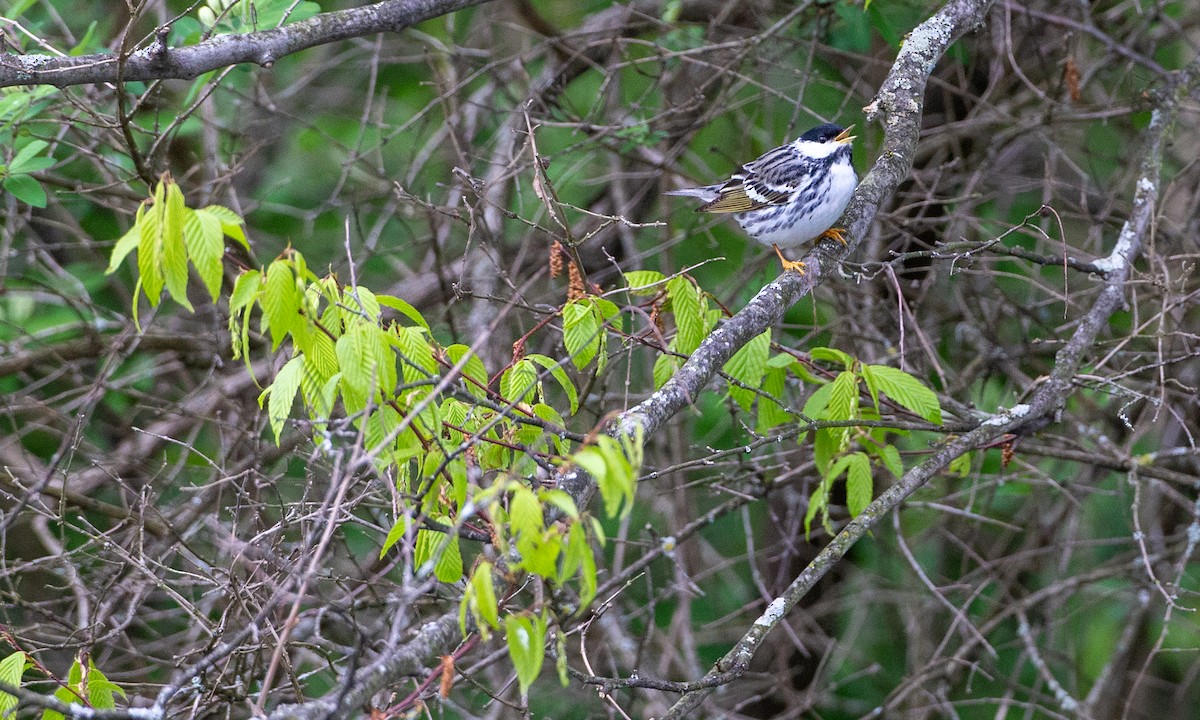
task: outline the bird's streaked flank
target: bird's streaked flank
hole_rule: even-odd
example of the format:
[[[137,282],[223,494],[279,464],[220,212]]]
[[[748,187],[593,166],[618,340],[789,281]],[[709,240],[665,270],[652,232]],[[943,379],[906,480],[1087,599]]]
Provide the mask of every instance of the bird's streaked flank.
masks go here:
[[[706,202],[696,212],[731,213],[746,233],[759,242],[773,247],[785,271],[805,272],[805,263],[786,259],[780,248],[795,248],[827,237],[845,244],[844,229],[833,226],[845,209],[858,182],[851,160],[852,126],[845,128],[832,124],[824,124],[806,132],[795,141],[769,151],[757,159],[746,164],[728,180],[719,184],[670,191],[665,194],[697,197]]]

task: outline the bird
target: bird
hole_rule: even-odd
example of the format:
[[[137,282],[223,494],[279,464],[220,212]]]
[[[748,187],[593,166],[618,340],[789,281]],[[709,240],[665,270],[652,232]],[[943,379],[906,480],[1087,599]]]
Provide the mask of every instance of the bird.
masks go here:
[[[807,131],[794,141],[771,150],[744,165],[725,182],[711,185],[668,191],[667,195],[697,197],[705,202],[695,212],[710,213],[730,213],[747,234],[756,241],[773,247],[785,271],[805,273],[805,263],[787,259],[780,248],[796,248],[811,241],[829,238],[846,245],[845,228],[833,227],[845,209],[858,182],[852,163],[853,125],[845,128],[835,124],[823,124]]]

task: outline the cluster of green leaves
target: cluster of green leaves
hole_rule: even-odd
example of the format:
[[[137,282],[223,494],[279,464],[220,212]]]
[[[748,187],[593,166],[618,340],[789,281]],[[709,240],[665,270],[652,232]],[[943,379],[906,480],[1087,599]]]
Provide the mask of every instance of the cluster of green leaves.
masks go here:
[[[574,463],[596,479],[608,516],[630,511],[642,456],[640,434],[619,440],[602,435],[578,449],[566,436],[563,415],[548,402],[544,379],[553,379],[573,415],[579,407],[578,391],[560,362],[540,354],[520,355],[492,379],[478,356],[465,344],[440,345],[421,313],[404,300],[313,273],[301,253],[290,248],[262,269],[245,270],[233,281],[228,302],[234,356],[249,362],[259,338],[270,339],[270,350],[291,354],[258,398],[278,443],[298,400],[313,431],[324,434],[345,417],[357,429],[365,450],[381,473],[394,477],[402,502],[380,556],[400,545],[411,552],[414,568],[451,584],[467,578],[461,609],[464,633],[472,626],[485,635],[503,626],[524,691],[540,669],[541,644],[555,611],[547,606],[535,612],[503,607],[495,588],[496,575],[518,588],[524,575],[537,577],[553,589],[573,588],[579,610],[593,600],[598,582],[593,544],[605,542],[600,524],[561,490],[530,488],[522,478],[535,477],[545,462]],[[224,208],[189,209],[179,187],[166,177],[139,211],[134,227],[115,245],[109,271],[114,271],[137,248],[139,284],[154,305],[163,291],[188,309],[186,262],[190,259],[214,300],[221,290],[223,233],[245,244],[240,218]],[[563,312],[566,343],[576,368],[604,364],[609,323],[619,312],[609,300],[590,297],[569,302]],[[478,558],[468,574],[458,532],[469,526],[490,536],[503,566]]]
[[[212,299],[216,301],[220,292],[223,273],[224,237],[231,237],[249,249],[242,226],[244,221],[230,209],[217,205],[196,209],[188,207],[179,186],[165,173],[151,196],[139,206],[133,226],[117,241],[112,253],[107,273],[113,274],[131,252],[137,251],[138,280],[134,295],[133,314],[136,323],[138,316],[138,291],[144,294],[152,307],[156,307],[160,301],[164,287],[172,299],[189,310],[194,310],[187,296],[188,264],[192,264]]]
[[[847,507],[851,516],[857,516],[870,504],[873,496],[873,465],[881,466],[898,478],[905,472],[899,451],[888,439],[889,435],[908,435],[906,430],[890,427],[854,427],[854,422],[882,420],[880,395],[884,395],[895,404],[934,425],[942,423],[940,404],[935,393],[915,376],[891,366],[865,364],[838,349],[820,347],[810,350],[812,360],[842,364],[843,369],[830,380],[816,377],[797,361],[792,365],[802,379],[819,386],[808,398],[802,410],[803,416],[812,420],[845,423],[832,427],[821,427],[814,432],[814,461],[822,480],[811,495],[805,521],[806,534],[810,531],[812,520],[820,514],[824,526],[830,530],[828,506],[833,483],[845,473],[846,480]],[[873,404],[864,407],[859,400],[864,385]]]
[[[660,388],[672,377],[688,356],[696,350],[715,325],[721,314],[721,310],[710,307],[708,294],[689,276],[682,274],[668,277],[657,271],[639,270],[623,274],[631,296],[653,296],[662,301],[658,311],[663,314],[670,313],[674,319],[676,332],[668,343],[666,350],[656,360],[653,371],[655,387]]]
[[[123,689],[111,681],[88,659],[86,672],[78,657],[71,666],[65,683],[61,682],[53,697],[64,704],[76,704],[98,710],[116,710],[116,695],[126,696]],[[24,652],[17,651],[0,660],[0,681],[11,687],[19,688],[25,671],[32,665]],[[19,698],[0,690],[0,718],[10,717],[17,707]],[[48,709],[41,714],[41,720],[64,720],[63,713]]]

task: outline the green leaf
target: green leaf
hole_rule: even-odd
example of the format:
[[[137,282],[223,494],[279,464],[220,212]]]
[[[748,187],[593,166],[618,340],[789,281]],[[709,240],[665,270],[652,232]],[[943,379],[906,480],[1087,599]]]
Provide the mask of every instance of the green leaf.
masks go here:
[[[535,402],[538,388],[538,376],[533,364],[527,359],[522,359],[515,364],[502,375],[500,383],[500,393],[504,399],[511,403],[530,402]]]
[[[953,459],[947,467],[947,472],[961,477],[965,477],[970,473],[972,465],[972,452],[967,452]]]
[[[542,506],[532,491],[524,487],[517,487],[512,496],[509,509],[509,521],[514,535],[519,536],[523,534],[540,534],[544,527],[544,523]]]
[[[546,356],[538,354],[530,354],[525,358],[541,365],[551,373],[552,377],[556,380],[567,396],[569,402],[571,414],[575,414],[578,409],[578,393],[575,387],[560,364],[554,360]]]
[[[218,299],[221,286],[223,270],[222,260],[224,253],[223,233],[220,219],[211,213],[203,210],[194,210],[187,213],[183,230],[184,242],[189,257],[214,302]]]
[[[466,355],[471,354],[462,369],[462,374],[467,391],[477,398],[486,398],[489,381],[485,367],[481,359],[470,351],[468,346],[461,344],[454,344],[445,349],[446,356],[453,365],[458,365]]]
[[[857,517],[872,501],[873,485],[870,459],[865,453],[857,452],[848,456],[847,476],[846,485],[848,511],[851,517]]]
[[[25,652],[17,651],[0,660],[0,681],[15,688],[19,688],[21,684],[21,679],[24,672],[27,660]],[[10,694],[0,691],[0,718],[6,717],[17,707],[18,698]]]
[[[803,415],[811,419],[824,419],[826,409],[833,391],[833,383],[827,383],[817,388],[807,399],[801,411]]]
[[[491,627],[498,628],[499,624],[498,605],[494,587],[492,562],[483,561],[476,566],[471,579],[471,586],[474,591],[474,596],[478,618]]]
[[[13,174],[26,174],[35,170],[29,169],[34,158],[45,149],[49,146],[48,142],[38,139],[34,139],[29,142],[20,150],[15,154],[8,166],[8,171]],[[38,167],[37,169],[44,169],[44,167]],[[50,164],[54,163],[50,158]]]
[[[379,554],[379,558],[382,559],[392,547],[406,536],[409,524],[409,518],[404,516],[400,516],[389,530]]]
[[[770,350],[771,331],[767,331],[754,337],[731,357],[724,367],[726,373],[749,388],[760,388]],[[757,394],[747,389],[730,384],[729,389],[730,396],[745,410],[749,411]]]
[[[900,478],[904,472],[903,462],[899,450],[893,445],[888,444],[881,447],[879,451],[879,455],[885,466],[896,478]]]
[[[463,578],[463,565],[459,537],[452,533],[443,533],[439,539],[434,570],[434,575],[440,582],[449,583],[456,583]],[[443,525],[452,526],[454,521],[448,516],[439,516],[435,519]]]
[[[806,512],[804,522],[806,541],[811,533],[811,523],[818,513],[822,514],[824,523],[828,521],[828,492],[827,481],[822,480],[812,492],[809,499],[809,503]]]
[[[857,418],[858,398],[858,390],[857,377],[852,371],[842,371],[830,385],[831,388],[828,401],[824,411],[822,419],[831,420],[851,420]]]
[[[140,229],[136,223],[115,243],[110,259],[110,263],[104,274],[112,274],[123,262],[129,253],[136,249],[140,240]]]
[[[169,294],[176,302],[193,312],[193,308],[187,297],[187,251],[185,246],[183,229],[186,223],[186,216],[188,212],[183,195],[176,182],[166,181],[164,210],[162,216],[161,240],[164,281]]]
[[[48,200],[47,194],[39,182],[31,176],[24,174],[12,174],[3,179],[3,187],[18,200],[34,207],[42,208],[46,207]]]
[[[138,252],[138,271],[143,290],[152,307],[156,307],[161,297],[164,281],[162,266],[162,247],[161,236],[165,204],[161,198],[162,192],[157,190],[155,203],[147,207],[139,225],[140,233]]]
[[[553,489],[539,491],[538,497],[544,502],[554,506],[570,518],[579,518],[579,513],[578,508],[575,502],[571,496],[563,490]]]
[[[759,397],[757,423],[756,430],[761,434],[767,433],[772,429],[791,420],[792,414],[780,404],[771,398],[778,398],[783,399],[786,385],[786,370],[769,367],[766,371],[762,386],[763,391],[768,397]]]
[[[851,370],[855,358],[844,352],[833,348],[821,347],[810,349],[810,357],[814,360],[819,360],[831,362],[835,362],[843,364],[846,370]]]
[[[295,278],[292,268],[286,260],[279,259],[272,262],[268,268],[263,297],[261,301],[264,322],[270,331],[272,339],[272,350],[276,350],[290,332],[291,333],[300,320],[300,298],[296,290]]]
[[[539,674],[543,663],[546,625],[544,620],[537,616],[523,615],[510,615],[505,618],[506,640],[510,656],[517,674],[522,697],[527,695],[529,687]]]
[[[867,384],[879,392],[886,393],[893,401],[932,423],[941,424],[942,420],[940,404],[935,393],[914,376],[899,369],[880,365],[865,365],[862,371]]]
[[[291,412],[295,397],[299,389],[304,367],[304,357],[299,355],[290,359],[279,371],[270,387],[265,390],[263,394],[269,393],[268,414],[269,421],[278,446],[283,427]]]
[[[200,210],[216,217],[220,220],[223,233],[239,242],[246,250],[250,249],[246,236],[242,227],[245,221],[235,211],[220,205],[210,205]]]
[[[430,331],[430,327],[419,311],[413,306],[400,298],[388,295],[379,295],[375,297],[380,305],[396,310],[415,322],[427,331]]]
[[[676,276],[667,282],[667,290],[675,320],[677,332],[674,341],[674,349],[678,352],[689,355],[698,348],[706,333],[704,314],[707,304],[702,298],[702,292],[698,286],[684,276]]]
[[[653,372],[654,385],[656,390],[661,388],[675,373],[679,369],[680,359],[670,354],[664,353],[657,357],[654,365]]]
[[[635,295],[654,295],[661,289],[657,285],[663,281],[666,277],[661,273],[656,271],[640,270],[623,273],[623,275],[629,291]]]
[[[115,697],[118,694],[125,698],[125,691],[109,680],[94,664],[89,657],[89,670],[87,676],[87,693],[90,705],[94,708],[101,710],[111,710],[116,708]]]
[[[389,335],[394,346],[399,352],[402,359],[403,378],[407,384],[429,379],[437,372],[437,364],[433,355],[433,351],[423,329],[396,325],[392,327],[392,331]]]
[[[564,346],[572,362],[577,369],[581,370],[588,366],[600,350],[601,344],[601,327],[595,316],[593,306],[588,299],[573,300],[565,305],[562,310],[564,338]]]

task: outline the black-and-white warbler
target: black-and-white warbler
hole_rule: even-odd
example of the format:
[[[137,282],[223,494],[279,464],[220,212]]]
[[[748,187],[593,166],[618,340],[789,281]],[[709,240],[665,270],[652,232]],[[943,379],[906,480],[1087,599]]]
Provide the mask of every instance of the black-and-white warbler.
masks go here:
[[[858,182],[851,160],[852,129],[826,123],[806,132],[793,142],[774,149],[747,164],[724,183],[670,191],[665,194],[697,197],[706,202],[696,212],[731,213],[746,233],[759,242],[774,247],[784,269],[804,273],[805,263],[785,259],[780,248],[793,248],[827,237],[845,244],[844,229],[832,227],[842,214]]]

